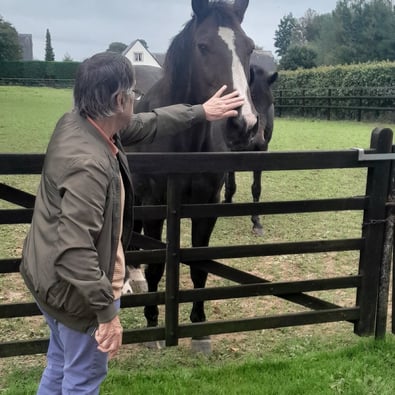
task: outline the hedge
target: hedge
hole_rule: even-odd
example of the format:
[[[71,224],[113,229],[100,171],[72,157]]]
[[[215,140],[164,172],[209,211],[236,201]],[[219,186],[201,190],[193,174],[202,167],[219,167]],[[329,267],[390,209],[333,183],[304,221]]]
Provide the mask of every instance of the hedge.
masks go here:
[[[330,95],[334,97],[339,96],[395,96],[395,62],[384,61],[350,65],[326,66],[307,70],[303,69],[292,71],[279,71],[279,77],[274,86],[275,103],[279,103],[280,91],[283,98],[287,96],[326,96]],[[72,86],[79,62],[12,61],[14,62],[0,62],[0,84],[60,86]],[[395,106],[393,99],[384,99],[380,101],[373,99],[364,99],[358,100],[349,98],[349,100],[339,100],[333,99],[332,104],[336,106],[352,106],[356,105],[382,107]],[[298,108],[281,110],[282,114],[289,115],[298,115],[320,117],[325,117],[327,113],[326,109],[301,108],[299,99],[288,99],[286,103],[295,104]],[[340,119],[355,118],[356,114],[347,110],[337,110],[336,117]],[[327,105],[328,99],[314,99],[314,104]],[[311,102],[303,100],[304,105],[308,106]],[[377,117],[377,113],[370,116]]]
[[[0,62],[0,79],[3,84],[33,85],[66,86],[71,86],[73,83],[79,62],[63,62],[29,61],[10,61],[8,62]]]
[[[362,97],[375,96],[395,96],[395,62],[383,61],[379,62],[348,65],[328,66],[305,70],[301,69],[293,71],[280,71],[278,79],[274,87],[274,92],[277,103],[279,102],[280,92],[282,97],[293,96],[326,96],[330,95],[335,96],[358,96]],[[345,107],[358,105],[375,107],[380,106],[384,107],[393,106],[395,110],[394,99],[383,99],[379,101],[376,99],[350,99],[348,100],[339,100],[333,99],[331,104]],[[282,114],[290,115],[318,116],[319,117],[326,116],[326,110],[306,109],[283,109]],[[340,111],[337,111],[337,118],[355,118],[355,113],[348,111]],[[287,104],[300,104],[300,100],[287,99]],[[328,99],[321,99],[323,106],[328,103]],[[307,98],[303,103],[308,106],[310,103]],[[316,104],[321,102],[316,99],[313,101]],[[284,104],[285,99],[281,99]],[[376,117],[373,113],[372,117]]]
[[[312,69],[301,69],[293,71],[279,71],[280,78],[278,84],[280,89],[313,88],[320,88],[341,87],[345,88],[356,87],[372,87],[395,86],[395,62],[384,61],[380,62],[359,64],[331,66],[324,66]]]

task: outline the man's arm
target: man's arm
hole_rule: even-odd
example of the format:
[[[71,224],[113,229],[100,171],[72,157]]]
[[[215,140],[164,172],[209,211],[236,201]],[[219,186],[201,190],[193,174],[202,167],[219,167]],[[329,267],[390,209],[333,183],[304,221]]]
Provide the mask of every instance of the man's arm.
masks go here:
[[[158,108],[149,113],[144,113],[134,114],[131,118],[129,126],[120,133],[122,143],[126,146],[141,143],[148,143],[152,142],[158,133],[171,136],[188,129],[200,122],[206,121],[213,121],[238,115],[237,109],[244,103],[244,98],[240,97],[239,93],[236,91],[223,95],[227,87],[224,85],[209,99],[201,105],[176,104],[171,106]]]

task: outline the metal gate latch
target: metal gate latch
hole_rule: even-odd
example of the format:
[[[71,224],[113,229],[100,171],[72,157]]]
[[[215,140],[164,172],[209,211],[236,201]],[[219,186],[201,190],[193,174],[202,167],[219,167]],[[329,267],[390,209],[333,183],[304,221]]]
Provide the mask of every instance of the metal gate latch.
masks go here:
[[[358,151],[358,161],[366,161],[395,160],[395,153],[388,153],[370,154],[366,154],[364,149],[358,148],[353,147],[352,149]]]

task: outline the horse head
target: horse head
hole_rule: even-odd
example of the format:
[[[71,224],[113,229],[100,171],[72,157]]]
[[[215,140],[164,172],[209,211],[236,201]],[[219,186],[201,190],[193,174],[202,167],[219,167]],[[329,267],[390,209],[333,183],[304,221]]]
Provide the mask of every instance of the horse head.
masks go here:
[[[253,148],[262,151],[266,151],[272,136],[274,115],[274,100],[271,87],[278,77],[278,72],[269,73],[261,67],[257,65],[251,64],[250,69],[250,82],[249,82],[252,100],[259,115],[259,129],[252,142]]]
[[[238,111],[238,116],[227,120],[224,135],[228,148],[233,149],[248,144],[258,130],[258,124],[257,113],[253,104],[248,83],[250,56],[254,48],[254,42],[245,33],[241,27],[241,23],[248,4],[248,0],[235,0],[233,4],[224,1],[192,0],[193,17],[173,40],[167,54],[164,67],[171,75],[170,79],[173,102],[188,102],[192,104],[202,103],[215,93],[221,85],[227,85],[229,93],[236,88],[245,99],[245,103]]]

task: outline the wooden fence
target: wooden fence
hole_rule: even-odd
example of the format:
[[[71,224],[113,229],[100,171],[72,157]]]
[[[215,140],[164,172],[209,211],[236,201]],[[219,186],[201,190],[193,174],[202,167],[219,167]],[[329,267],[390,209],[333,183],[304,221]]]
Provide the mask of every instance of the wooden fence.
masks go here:
[[[352,323],[356,334],[382,337],[386,330],[390,264],[388,257],[389,246],[385,242],[389,236],[392,245],[391,225],[393,180],[394,181],[392,135],[391,129],[375,129],[372,134],[371,147],[364,151],[354,149],[337,151],[219,153],[135,154],[129,156],[135,171],[146,173],[168,173],[168,206],[146,207],[135,207],[135,217],[167,218],[167,244],[146,239],[137,234],[133,242],[143,250],[126,252],[126,258],[136,263],[156,263],[166,261],[166,291],[122,296],[121,307],[126,308],[156,304],[165,306],[165,325],[154,328],[125,328],[123,343],[135,343],[162,340],[169,346],[178,344],[178,339],[189,337],[330,322],[345,321]],[[311,169],[367,168],[366,192],[364,196],[352,196],[343,198],[254,203],[193,205],[182,205],[177,198],[178,182],[184,173],[211,172],[214,167],[217,172],[236,171],[285,171]],[[360,237],[351,239],[321,240],[196,248],[180,248],[180,222],[182,218],[205,217],[249,216],[253,214],[280,214],[333,211],[351,210],[363,212],[363,225]],[[216,261],[220,259],[328,252],[333,251],[359,251],[359,271],[348,276],[295,281],[273,282]],[[194,301],[252,297],[253,296],[272,295],[306,307],[307,311],[292,313],[189,324],[180,324],[178,314],[180,304]],[[237,285],[202,289],[184,290],[179,287],[179,263],[190,265],[203,260],[207,261],[201,266],[208,272],[232,281]],[[34,196],[1,183],[0,188],[0,198],[26,208],[0,210],[0,224],[30,223]],[[40,174],[44,155],[11,154],[0,154],[0,174]],[[46,352],[48,339],[41,338],[21,341],[11,339],[7,342],[0,343],[0,357]],[[305,293],[313,291],[343,289],[355,289],[355,304],[349,308],[322,299]],[[34,303],[22,303],[0,304],[0,320],[41,314]],[[0,274],[16,273],[21,259],[1,259],[0,264]]]
[[[323,89],[318,93],[312,93],[303,89],[298,91],[292,90],[274,90],[276,116],[280,117],[284,115],[309,116],[324,118],[328,120],[333,118],[342,119],[355,119],[360,122],[363,118],[363,115],[370,115],[370,118],[376,118],[384,113],[395,113],[395,87],[390,87],[386,88],[371,88],[368,90],[360,89],[346,90],[339,88],[333,88]]]
[[[64,88],[73,88],[75,79],[65,79],[43,78],[14,78],[0,77],[0,86],[4,85],[5,86],[18,86],[41,87]]]

